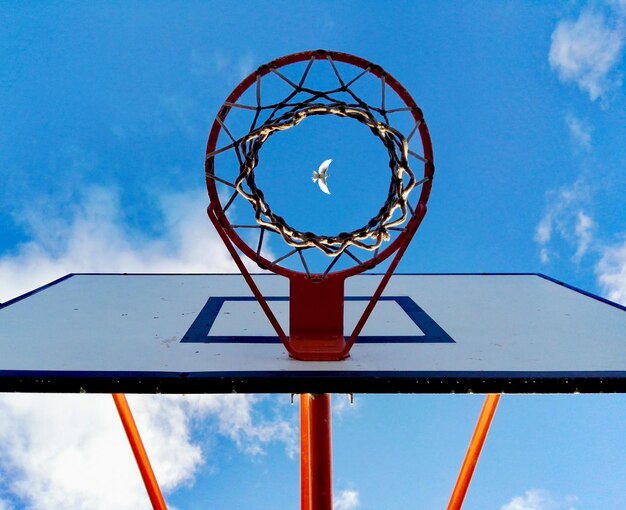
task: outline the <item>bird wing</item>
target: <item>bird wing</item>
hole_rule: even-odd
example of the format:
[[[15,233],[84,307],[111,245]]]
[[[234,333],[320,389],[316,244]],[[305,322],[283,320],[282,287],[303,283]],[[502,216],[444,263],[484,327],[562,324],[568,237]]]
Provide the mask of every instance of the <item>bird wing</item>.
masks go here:
[[[329,190],[327,185],[326,180],[323,175],[318,181],[317,181],[320,188],[323,192],[330,195],[331,194]]]
[[[318,170],[318,174],[325,175],[331,162],[332,162],[332,159],[329,159],[322,162]]]

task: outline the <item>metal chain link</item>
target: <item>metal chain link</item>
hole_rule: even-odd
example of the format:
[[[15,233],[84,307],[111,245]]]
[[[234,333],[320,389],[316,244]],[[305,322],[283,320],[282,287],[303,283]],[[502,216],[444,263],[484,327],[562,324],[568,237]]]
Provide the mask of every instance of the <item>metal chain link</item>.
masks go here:
[[[238,193],[251,203],[255,211],[255,217],[258,224],[268,229],[278,232],[286,243],[295,248],[303,248],[316,247],[328,256],[337,256],[346,250],[350,245],[369,251],[377,250],[383,242],[390,239],[389,229],[405,223],[407,216],[407,204],[408,196],[417,183],[408,163],[409,145],[407,139],[398,131],[387,124],[376,119],[369,108],[352,105],[339,101],[329,104],[318,104],[300,103],[294,106],[287,112],[275,118],[271,118],[239,140],[235,142],[236,147],[242,149],[243,160],[240,166],[240,173],[234,184]],[[391,173],[391,180],[387,200],[376,216],[372,217],[365,226],[350,232],[343,232],[333,236],[322,236],[309,232],[301,232],[293,228],[280,216],[274,213],[265,199],[262,190],[255,185],[254,171],[259,161],[259,152],[262,146],[272,134],[295,127],[307,117],[315,115],[333,115],[352,118],[368,126],[374,135],[378,137],[387,148]],[[397,210],[401,211],[399,216],[394,219]],[[248,186],[249,191],[244,190],[244,183]],[[404,182],[405,175],[409,180]]]

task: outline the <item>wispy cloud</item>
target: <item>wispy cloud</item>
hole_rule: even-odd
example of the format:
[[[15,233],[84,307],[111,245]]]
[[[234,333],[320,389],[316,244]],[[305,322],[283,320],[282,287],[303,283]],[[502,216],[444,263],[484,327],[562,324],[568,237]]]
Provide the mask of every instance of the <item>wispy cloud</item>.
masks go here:
[[[525,492],[523,496],[516,496],[508,503],[502,506],[500,510],[576,510],[576,505],[579,500],[577,496],[568,496],[562,497],[556,496],[545,490],[541,489],[530,489]]]
[[[613,8],[617,13],[623,17],[626,17],[626,0],[607,0],[607,4]]]
[[[591,216],[582,207],[590,202],[591,190],[583,179],[579,178],[573,185],[550,191],[546,194],[546,209],[535,230],[535,242],[540,246],[540,256],[542,263],[547,264],[552,260],[554,253],[550,245],[558,238],[574,248],[573,262],[578,262],[584,257],[592,244],[595,224]]]
[[[166,135],[177,131],[190,138],[203,134],[206,127],[203,122],[204,118],[200,115],[198,106],[190,96],[181,91],[173,93],[162,94],[158,97],[158,101],[153,122],[153,128],[162,135]]]
[[[280,441],[285,445],[287,454],[293,459],[299,447],[296,431],[292,423],[281,419],[267,421],[255,411],[255,405],[264,400],[264,397],[253,395],[234,395],[219,399],[208,399],[201,395],[192,395],[184,397],[193,416],[214,415],[218,416],[218,429],[221,434],[233,440],[242,451],[251,455],[264,455],[264,446],[273,441]]]
[[[190,68],[192,74],[202,77],[219,75],[223,79],[226,77],[231,77],[236,80],[241,80],[250,74],[256,68],[255,60],[252,54],[246,53],[235,55],[229,52],[217,48],[212,55],[204,55],[197,53],[192,53]]]
[[[592,140],[591,135],[591,127],[583,122],[575,116],[570,114],[565,117],[566,124],[569,130],[572,141],[576,147],[588,151],[591,149],[591,144]]]
[[[580,261],[582,257],[586,254],[592,241],[595,224],[591,217],[581,210],[578,210],[576,216],[574,230],[574,234],[576,245],[576,251],[574,257],[574,261]]]
[[[343,417],[346,413],[352,410],[356,409],[357,402],[352,395],[340,394],[342,395],[333,395],[332,402],[332,410],[333,416],[339,418]]]
[[[605,296],[611,300],[626,305],[626,235],[622,242],[604,248],[601,257],[596,266],[596,271],[598,282]]]
[[[359,493],[354,490],[349,489],[342,491],[336,495],[333,504],[333,510],[353,510],[359,507]]]
[[[594,101],[605,96],[610,91],[621,84],[621,77],[615,69],[620,61],[624,44],[624,16],[619,9],[610,9],[608,15],[587,8],[574,20],[569,19],[560,21],[553,32],[549,56],[550,65],[558,74],[560,79],[566,83],[572,82],[577,84],[580,89],[588,93],[591,100]]]

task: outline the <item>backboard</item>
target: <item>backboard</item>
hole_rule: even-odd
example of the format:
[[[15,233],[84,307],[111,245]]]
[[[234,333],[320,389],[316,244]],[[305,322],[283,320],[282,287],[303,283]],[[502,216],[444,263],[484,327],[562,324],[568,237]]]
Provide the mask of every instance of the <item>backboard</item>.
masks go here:
[[[521,393],[626,392],[626,308],[536,274],[498,274],[394,275],[347,360],[328,362],[302,362],[290,358],[240,274],[72,274],[0,306],[0,391],[73,392],[127,392],[226,393],[231,392],[332,393],[395,393],[500,392]],[[346,280],[344,311],[346,330],[351,328],[367,303],[381,276],[366,274]],[[277,275],[264,274],[253,277],[285,330],[288,323],[288,282]]]

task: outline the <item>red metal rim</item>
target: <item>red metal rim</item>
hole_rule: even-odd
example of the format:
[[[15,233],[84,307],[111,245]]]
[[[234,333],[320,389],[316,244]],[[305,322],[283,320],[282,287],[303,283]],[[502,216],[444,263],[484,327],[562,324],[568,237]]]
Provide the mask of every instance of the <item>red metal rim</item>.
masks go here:
[[[220,109],[212,126],[207,143],[206,155],[216,151],[218,138],[222,128],[220,121],[224,121],[231,108],[226,104],[236,102],[256,81],[258,76],[265,76],[272,69],[277,69],[296,63],[314,59],[318,60],[328,58],[366,70],[378,78],[385,77],[385,81],[404,103],[408,107],[412,108],[412,115],[416,122],[420,122],[418,130],[422,144],[424,158],[430,163],[425,163],[423,176],[430,179],[423,183],[418,203],[415,209],[415,213],[410,219],[404,232],[400,233],[386,248],[360,265],[329,273],[326,277],[336,277],[345,278],[373,268],[398,250],[406,240],[410,240],[426,212],[426,205],[431,191],[434,168],[433,150],[427,125],[419,108],[409,93],[398,81],[379,66],[359,57],[341,52],[322,50],[314,50],[287,55],[262,66],[245,78],[230,94]],[[213,174],[214,158],[207,157],[205,161],[206,182],[210,203],[218,218],[221,227],[237,248],[263,268],[269,269],[276,273],[287,277],[304,273],[275,264],[259,255],[238,235],[234,228],[230,228],[230,223],[222,207],[216,185],[216,181],[208,176]]]

